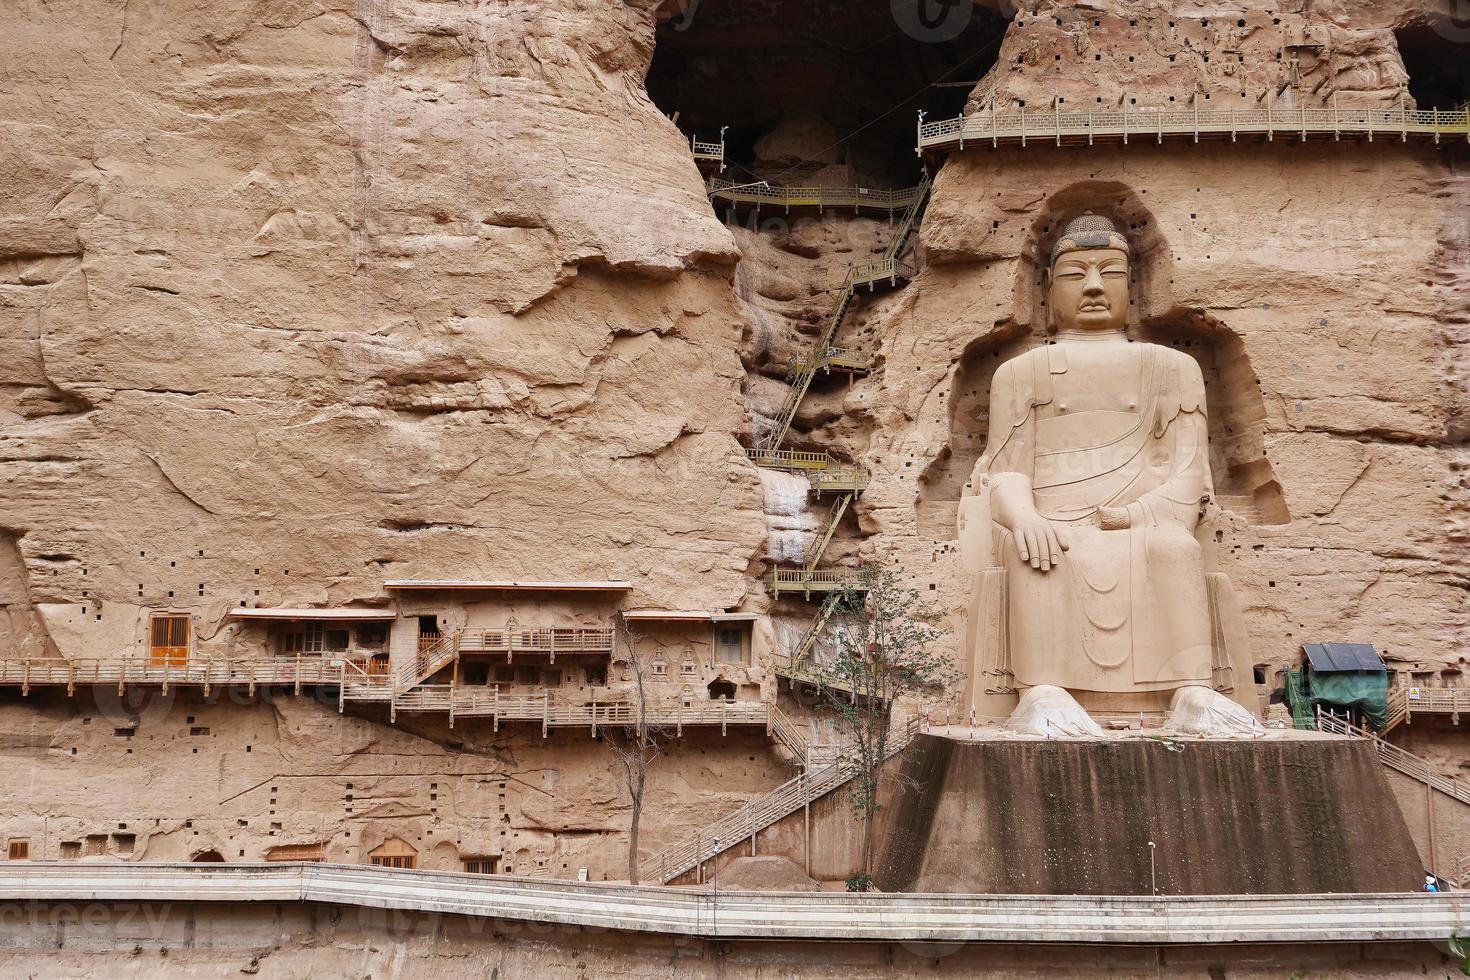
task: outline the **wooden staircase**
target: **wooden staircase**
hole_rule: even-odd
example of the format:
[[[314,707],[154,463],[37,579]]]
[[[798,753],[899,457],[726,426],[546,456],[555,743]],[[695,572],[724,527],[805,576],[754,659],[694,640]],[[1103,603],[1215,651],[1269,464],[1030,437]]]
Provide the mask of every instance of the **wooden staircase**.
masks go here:
[[[848,783],[856,774],[853,768],[840,761],[813,771],[805,771],[767,793],[743,805],[724,817],[692,833],[668,848],[645,859],[640,865],[640,878],[645,881],[667,882],[747,840],[794,812]],[[916,718],[902,729],[892,732],[889,737],[887,758],[892,758],[908,747],[921,731]]]
[[[445,632],[436,640],[418,650],[416,655],[400,666],[394,673],[393,691],[396,696],[417,686],[437,672],[452,663],[459,655],[460,631]]]

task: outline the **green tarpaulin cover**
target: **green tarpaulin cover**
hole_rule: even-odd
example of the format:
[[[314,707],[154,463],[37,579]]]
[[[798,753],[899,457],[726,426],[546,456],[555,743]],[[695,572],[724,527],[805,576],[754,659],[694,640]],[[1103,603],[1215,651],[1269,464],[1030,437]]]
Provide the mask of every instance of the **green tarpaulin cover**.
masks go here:
[[[1317,672],[1309,668],[1304,672],[1289,672],[1287,679],[1287,698],[1297,729],[1315,728],[1315,706],[1319,704],[1326,709],[1358,709],[1372,729],[1381,730],[1387,725],[1389,676],[1386,671]]]

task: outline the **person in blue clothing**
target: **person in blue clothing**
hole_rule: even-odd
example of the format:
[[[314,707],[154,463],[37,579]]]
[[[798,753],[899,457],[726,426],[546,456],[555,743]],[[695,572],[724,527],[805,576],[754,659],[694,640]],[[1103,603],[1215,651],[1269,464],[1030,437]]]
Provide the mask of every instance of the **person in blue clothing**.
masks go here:
[[[1426,874],[1423,889],[1426,893],[1436,893],[1440,891],[1437,879],[1433,874]]]

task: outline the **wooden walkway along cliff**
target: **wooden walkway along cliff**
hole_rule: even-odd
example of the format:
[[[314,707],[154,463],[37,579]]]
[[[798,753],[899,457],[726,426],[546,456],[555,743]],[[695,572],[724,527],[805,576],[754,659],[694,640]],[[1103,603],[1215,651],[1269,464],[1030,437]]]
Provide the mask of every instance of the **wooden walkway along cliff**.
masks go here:
[[[732,206],[773,207],[788,213],[793,209],[814,208],[820,211],[829,208],[850,208],[855,212],[866,210],[892,215],[912,207],[922,194],[919,186],[899,189],[871,188],[852,186],[789,186],[742,182],[712,177],[705,185],[710,198]]]
[[[1470,142],[1470,106],[1450,110],[1364,107],[1211,109],[1201,107],[1197,100],[1191,107],[1166,109],[1125,106],[1107,111],[1063,111],[1059,100],[1049,109],[998,109],[994,107],[952,119],[918,123],[917,144],[918,153],[1002,146],[1123,144],[1141,141],[1162,143],[1166,140],[1291,141],[1359,139],[1366,142],[1387,141]]]

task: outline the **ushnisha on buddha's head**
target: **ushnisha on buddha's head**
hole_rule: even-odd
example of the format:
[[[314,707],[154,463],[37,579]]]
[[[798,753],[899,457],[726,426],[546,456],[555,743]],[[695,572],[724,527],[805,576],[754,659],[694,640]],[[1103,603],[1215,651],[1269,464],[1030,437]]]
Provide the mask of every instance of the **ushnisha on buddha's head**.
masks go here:
[[[1069,223],[1053,249],[1048,298],[1048,304],[1055,327],[1062,332],[1115,332],[1124,330],[1128,316],[1129,294],[1129,244],[1107,217],[1088,212],[1074,219]]]

